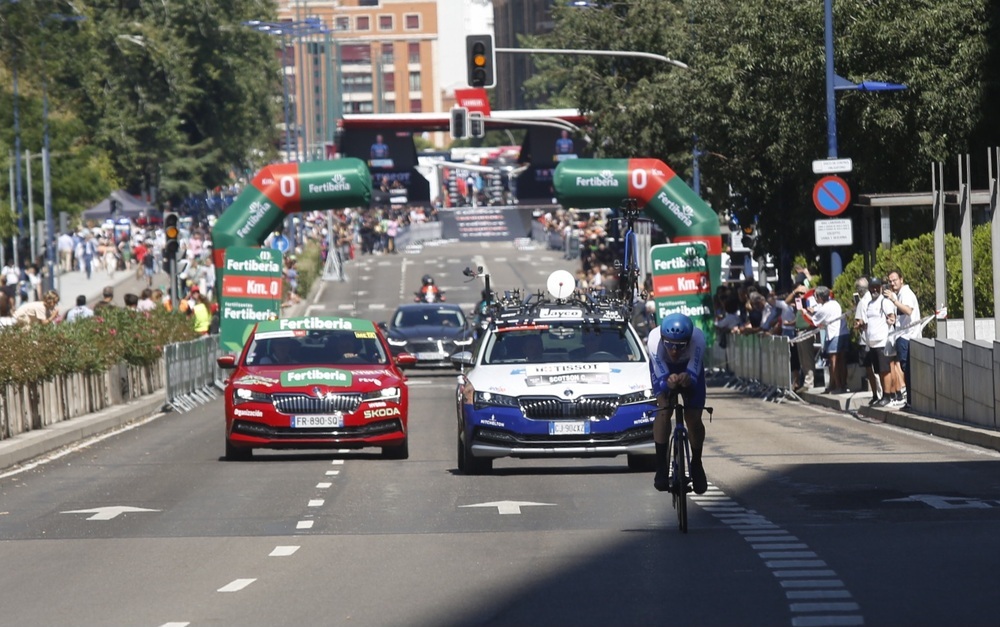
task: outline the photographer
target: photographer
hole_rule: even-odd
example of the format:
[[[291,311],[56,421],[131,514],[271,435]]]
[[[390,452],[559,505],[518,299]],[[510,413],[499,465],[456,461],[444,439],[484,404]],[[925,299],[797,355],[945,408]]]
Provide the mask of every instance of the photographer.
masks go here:
[[[897,393],[896,404],[910,404],[910,373],[909,352],[910,340],[921,336],[922,327],[913,323],[920,320],[920,311],[918,299],[912,289],[905,282],[899,270],[893,270],[888,273],[886,289],[883,293],[897,309],[896,324],[897,333],[894,342],[897,355],[897,363],[901,368],[902,380],[898,382],[901,387],[901,392]]]

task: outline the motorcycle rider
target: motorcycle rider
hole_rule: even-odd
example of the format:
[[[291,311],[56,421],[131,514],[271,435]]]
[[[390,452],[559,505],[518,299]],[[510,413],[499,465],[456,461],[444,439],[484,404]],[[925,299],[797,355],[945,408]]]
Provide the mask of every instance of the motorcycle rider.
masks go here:
[[[444,302],[444,293],[435,285],[433,277],[426,273],[421,279],[422,285],[420,289],[416,294],[415,302]]]

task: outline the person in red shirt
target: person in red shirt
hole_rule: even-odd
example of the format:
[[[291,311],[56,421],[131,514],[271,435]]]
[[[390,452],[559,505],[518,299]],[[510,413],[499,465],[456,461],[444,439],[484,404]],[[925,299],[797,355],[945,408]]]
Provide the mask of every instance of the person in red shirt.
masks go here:
[[[144,266],[143,262],[149,251],[142,240],[140,239],[133,249],[133,255],[137,262],[137,268],[136,279],[142,279],[144,272]]]

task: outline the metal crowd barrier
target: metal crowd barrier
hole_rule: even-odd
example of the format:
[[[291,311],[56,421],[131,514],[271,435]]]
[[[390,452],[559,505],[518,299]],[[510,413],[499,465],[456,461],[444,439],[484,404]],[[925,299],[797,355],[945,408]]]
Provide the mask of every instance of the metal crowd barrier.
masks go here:
[[[745,393],[769,400],[780,402],[789,396],[794,397],[791,366],[789,337],[753,334],[751,335],[732,335],[728,337],[727,355],[729,368],[733,376],[727,386],[735,388]]]
[[[201,404],[209,402],[218,396],[217,388],[221,388],[225,377],[222,371],[217,367],[216,361],[220,354],[219,335],[211,335],[186,342],[171,344],[164,347],[164,360],[166,375],[166,391],[167,405],[180,412],[186,412]]]

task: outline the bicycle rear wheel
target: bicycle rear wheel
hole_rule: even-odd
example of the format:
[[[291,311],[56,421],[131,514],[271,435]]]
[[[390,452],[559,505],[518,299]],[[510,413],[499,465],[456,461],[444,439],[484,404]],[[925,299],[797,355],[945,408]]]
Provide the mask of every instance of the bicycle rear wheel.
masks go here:
[[[674,435],[672,451],[674,475],[672,483],[673,493],[673,502],[678,518],[678,528],[683,533],[687,533],[688,527],[687,495],[688,489],[686,458],[686,452],[687,442],[686,437],[682,432]]]

